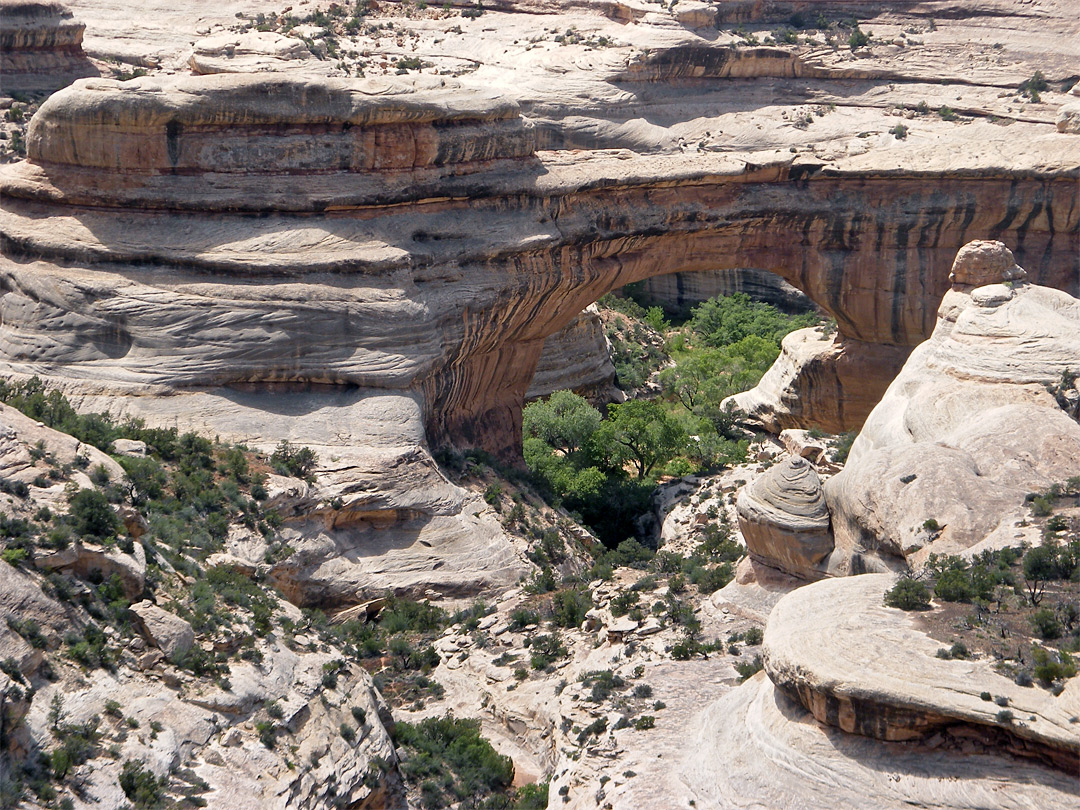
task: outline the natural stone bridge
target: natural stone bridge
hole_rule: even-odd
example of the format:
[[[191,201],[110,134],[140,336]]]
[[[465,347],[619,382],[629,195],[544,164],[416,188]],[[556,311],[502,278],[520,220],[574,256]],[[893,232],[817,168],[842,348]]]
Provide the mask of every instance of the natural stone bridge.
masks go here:
[[[141,397],[193,390],[303,390],[330,397],[376,391],[405,394],[417,404],[432,445],[480,446],[509,457],[520,451],[520,409],[545,339],[608,290],[661,273],[752,266],[775,272],[802,290],[837,321],[839,334],[808,382],[814,396],[846,404],[821,418],[832,430],[858,426],[914,345],[929,335],[956,249],[973,238],[996,238],[1010,245],[1034,282],[1077,291],[1077,149],[1068,135],[957,156],[919,148],[827,161],[785,151],[643,155],[624,150],[538,151],[538,128],[510,101],[431,78],[410,84],[222,75],[131,81],[85,80],[51,97],[34,118],[28,139],[29,160],[3,169],[0,356],[6,373],[49,376],[75,396]]]

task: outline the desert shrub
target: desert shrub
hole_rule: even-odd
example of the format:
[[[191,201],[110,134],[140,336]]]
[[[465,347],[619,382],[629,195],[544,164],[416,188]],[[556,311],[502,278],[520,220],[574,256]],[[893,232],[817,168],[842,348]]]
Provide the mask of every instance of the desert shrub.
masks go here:
[[[609,604],[612,616],[619,617],[626,615],[630,610],[640,602],[640,596],[636,591],[628,590],[614,597]]]
[[[863,32],[857,25],[849,36],[848,43],[849,47],[853,51],[861,47],[864,47],[870,43],[870,34]]]
[[[758,627],[752,627],[744,632],[742,635],[743,641],[749,646],[756,646],[761,644],[763,640],[763,630]]]
[[[448,714],[441,717],[428,718],[415,724],[400,721],[394,725],[392,734],[396,744],[411,749],[409,757],[402,762],[401,769],[407,778],[420,782],[428,781],[433,787],[426,791],[425,801],[428,806],[439,808],[466,801],[472,806],[491,794],[506,791],[513,780],[514,768],[510,758],[498,754],[480,734],[479,720],[457,718]]]
[[[600,703],[607,699],[614,691],[624,688],[626,683],[622,677],[609,670],[588,671],[581,679],[584,685],[592,687],[589,699],[594,703]]]
[[[1056,652],[1050,651],[1038,645],[1033,645],[1032,656],[1035,664],[1034,669],[1034,677],[1044,684],[1050,684],[1055,681],[1068,679],[1075,676],[1077,672],[1077,667],[1073,658],[1067,652]]]
[[[925,585],[908,577],[902,577],[897,582],[884,596],[884,603],[888,606],[907,611],[924,610],[930,606],[930,594]]]
[[[548,668],[556,661],[567,656],[568,652],[557,633],[537,634],[528,639],[528,644],[531,650],[531,657],[530,662],[533,669],[540,670]]]
[[[553,595],[551,604],[552,620],[557,627],[568,628],[575,628],[580,626],[585,619],[585,615],[592,607],[591,594],[587,589],[579,588],[571,588],[558,591]]]
[[[77,535],[91,540],[104,541],[114,539],[122,524],[103,493],[96,490],[81,489],[69,498],[69,519],[71,527]]]
[[[1062,625],[1054,611],[1048,608],[1040,608],[1030,617],[1030,621],[1036,633],[1044,640],[1050,640],[1060,638],[1063,630]]]
[[[761,655],[756,655],[752,661],[748,662],[740,662],[736,663],[735,668],[740,677],[740,681],[744,681],[763,669],[763,661]]]
[[[119,779],[119,783],[125,795],[137,810],[154,810],[163,806],[165,799],[164,787],[165,789],[166,779],[159,779],[139,761],[127,760],[123,765]]]
[[[318,464],[318,455],[308,447],[295,447],[286,440],[282,440],[271,455],[270,460],[271,465],[278,474],[291,476],[309,481],[314,479],[314,470]]]
[[[442,629],[447,621],[447,614],[443,609],[427,601],[421,602],[399,598],[390,599],[379,616],[379,625],[386,633],[395,634],[404,632],[423,633],[435,632]]]
[[[525,608],[518,608],[511,612],[509,625],[511,630],[519,631],[528,626],[538,624],[540,620],[540,616],[536,611]]]

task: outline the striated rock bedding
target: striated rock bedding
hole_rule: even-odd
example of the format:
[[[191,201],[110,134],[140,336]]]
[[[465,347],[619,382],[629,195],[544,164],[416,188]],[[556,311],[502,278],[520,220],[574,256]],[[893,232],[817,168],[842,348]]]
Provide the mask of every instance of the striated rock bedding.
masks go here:
[[[806,578],[818,578],[828,569],[827,559],[834,546],[830,525],[830,518],[819,477],[810,462],[799,456],[789,456],[739,491],[737,502],[740,529],[751,558],[789,574]]]
[[[895,580],[890,574],[869,574],[864,576],[823,581],[799,589],[780,600],[769,617],[763,650],[766,673],[779,689],[803,704],[818,720],[848,732],[890,741],[921,739],[958,724],[970,726],[989,743],[1018,756],[1041,759],[1074,775],[1080,766],[1080,738],[1074,726],[1080,707],[1080,690],[1074,680],[1057,697],[1042,689],[1018,686],[1012,679],[996,672],[987,661],[944,660],[935,655],[941,644],[916,628],[913,616],[883,605],[882,596]],[[1016,715],[1003,720],[997,704],[979,697],[984,691],[1005,699]]]
[[[1055,247],[1077,229],[1067,136],[1048,136],[1041,172],[996,168],[977,155],[965,171],[860,167],[858,158],[829,166],[774,154],[754,164],[727,154],[649,158],[604,151],[589,156],[536,152],[535,135],[511,100],[461,87],[257,76],[217,75],[210,77],[83,82],[52,97],[35,116],[28,137],[29,160],[4,171],[3,241],[10,256],[46,256],[84,265],[62,271],[67,283],[48,282],[51,264],[5,263],[11,297],[4,355],[11,371],[48,370],[61,378],[170,388],[283,381],[418,391],[430,440],[515,453],[519,408],[544,340],[604,290],[657,273],[698,268],[722,255],[741,265],[774,267],[836,317],[843,336],[870,344],[911,345],[932,323],[928,301],[947,281],[928,266],[943,266],[967,233],[992,232],[1021,241],[1046,282],[1072,285],[1075,257]],[[889,250],[897,251],[897,270],[867,285],[858,281]],[[1020,239],[1017,215],[1003,221],[1000,206],[1009,198],[1022,209],[1038,206]],[[928,228],[938,234],[931,247],[907,235]],[[947,210],[961,197],[967,209],[958,222]],[[52,328],[55,317],[73,322],[63,333]],[[93,290],[70,283],[83,272]],[[148,301],[172,299],[164,313]],[[466,289],[472,298],[463,313],[458,305]],[[223,327],[231,333],[227,346],[216,336]],[[231,307],[249,311],[239,323]]]
[[[844,469],[824,485],[837,546],[855,562],[864,552],[917,567],[931,551],[953,554],[992,538],[1007,541],[1025,514],[1025,496],[1080,474],[1080,424],[1069,408],[1069,396],[1076,397],[1068,372],[1080,368],[1080,301],[1064,292],[1028,283],[1012,252],[998,241],[969,243],[958,254],[952,270],[953,287],[941,301],[938,325],[930,339],[916,349],[856,438]],[[930,534],[923,529],[930,519],[941,527]]]
[[[65,5],[48,0],[1,0],[0,11],[3,23],[0,27],[0,90],[5,94],[55,91],[79,78],[98,75],[98,71],[83,52],[82,43],[85,27]]]

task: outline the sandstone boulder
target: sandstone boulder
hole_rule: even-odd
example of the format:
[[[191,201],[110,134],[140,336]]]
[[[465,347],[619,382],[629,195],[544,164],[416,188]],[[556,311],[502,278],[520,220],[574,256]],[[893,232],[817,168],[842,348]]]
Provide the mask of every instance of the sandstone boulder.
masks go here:
[[[1028,274],[1016,264],[1013,253],[1001,242],[989,240],[976,240],[965,245],[958,251],[949,275],[950,284],[972,287],[977,287],[985,285],[1024,280]]]
[[[717,12],[715,7],[707,3],[696,0],[685,0],[672,8],[672,14],[679,23],[690,28],[716,28]]]
[[[829,515],[820,479],[810,463],[800,456],[788,456],[741,490],[737,502],[740,528],[751,557],[790,574],[804,578],[815,579],[825,574],[828,558],[834,547]]]
[[[813,437],[808,430],[786,429],[779,434],[779,440],[790,455],[802,457],[813,464],[817,464],[823,461],[827,450],[827,446],[824,440]]]
[[[137,440],[123,439],[118,439],[113,442],[113,452],[118,455],[133,457],[145,457],[147,453],[147,447],[145,442]]]
[[[1070,102],[1062,106],[1059,110],[1056,120],[1056,125],[1059,132],[1073,134],[1080,134],[1080,103],[1074,102]]]
[[[138,619],[142,633],[149,642],[160,649],[170,661],[174,662],[183,658],[192,647],[195,640],[194,631],[188,622],[148,601],[142,601],[131,605],[130,610]]]

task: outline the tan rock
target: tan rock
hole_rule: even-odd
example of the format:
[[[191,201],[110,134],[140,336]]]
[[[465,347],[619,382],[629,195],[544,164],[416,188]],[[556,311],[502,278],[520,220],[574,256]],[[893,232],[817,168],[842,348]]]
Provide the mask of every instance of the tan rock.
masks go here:
[[[54,91],[82,77],[97,75],[97,71],[83,52],[82,44],[85,24],[75,19],[70,9],[61,3],[48,0],[3,0],[0,9],[4,21],[0,29],[0,73],[5,94],[48,91]]]
[[[145,457],[147,453],[147,447],[145,442],[137,440],[125,439],[116,439],[113,443],[113,453],[120,455],[134,457]]]
[[[134,543],[131,553],[127,553],[118,548],[76,542],[66,548],[50,552],[40,552],[35,556],[34,563],[39,569],[69,571],[84,579],[94,575],[99,575],[107,579],[116,574],[119,578],[125,594],[129,599],[139,596],[143,592],[146,570],[146,555],[141,543]]]
[[[1071,134],[1080,134],[1080,103],[1073,102],[1062,105],[1059,111],[1056,120],[1056,125],[1059,132]]]
[[[1076,475],[1080,448],[1080,425],[1050,392],[1080,357],[1080,301],[1063,292],[1012,281],[1011,285],[960,286],[946,293],[940,308],[941,317],[933,336],[915,351],[870,417],[853,445],[845,469],[824,484],[840,556],[850,556],[853,570],[861,570],[869,554],[917,564],[931,552],[958,553],[1023,516],[1025,495]],[[979,283],[1017,274],[1008,251],[997,243],[979,243],[963,254],[957,278]],[[916,535],[929,518],[944,528],[929,545]]]
[[[716,27],[717,13],[716,8],[707,3],[694,0],[683,0],[677,6],[672,6],[672,14],[679,24],[692,28],[712,28]]]
[[[277,70],[284,67],[283,63],[315,58],[302,39],[286,37],[274,32],[249,31],[241,34],[230,33],[220,34],[197,41],[188,62],[192,71],[197,74],[245,72],[250,73]]]
[[[818,722],[801,704],[788,698],[762,673],[710,704],[685,723],[683,734],[695,741],[674,768],[669,783],[693,786],[695,805],[729,810],[789,806],[797,796],[797,806],[811,810],[864,810],[868,807],[895,808],[915,806],[976,810],[1027,802],[1035,806],[1072,807],[1077,803],[1076,783],[1071,774],[1054,771],[1035,761],[980,752],[967,754],[916,743],[891,743],[844,732]]]
[[[829,516],[820,479],[810,463],[800,456],[788,456],[740,491],[737,502],[740,529],[752,558],[790,574],[804,578],[815,579],[825,574],[828,557],[834,546]]]
[[[911,352],[910,347],[871,344],[838,335],[829,336],[816,327],[794,331],[783,338],[779,357],[754,388],[727,398],[723,404],[731,404],[745,414],[748,421],[774,433],[811,424],[833,434],[859,429]]]
[[[1080,691],[1068,689],[1056,697],[1045,690],[1018,686],[1013,680],[998,673],[989,661],[944,660],[935,655],[941,644],[916,627],[914,615],[883,606],[883,595],[896,578],[886,573],[822,581],[799,589],[780,600],[768,619],[763,649],[766,673],[781,690],[799,701],[821,721],[850,732],[885,740],[919,739],[958,723],[989,728],[1014,740],[1012,746],[1073,773],[1080,764],[1080,742],[1072,720],[1080,709]],[[1008,722],[998,719],[999,706],[980,697],[982,691],[1006,697],[1017,718],[1037,718]]]
[[[827,449],[826,444],[823,440],[813,438],[807,430],[787,429],[780,432],[779,439],[789,454],[801,457],[815,464],[822,461]]]
[[[595,305],[590,305],[568,325],[546,339],[537,367],[525,396],[526,400],[541,398],[560,390],[572,390],[602,409],[610,401],[618,401],[621,393],[614,385],[615,370],[611,358],[611,348]]]
[[[1008,281],[1023,281],[1028,274],[1016,264],[1012,251],[999,241],[977,240],[964,245],[956,255],[949,277],[950,284],[976,287]]]
[[[130,610],[138,619],[141,631],[148,641],[160,649],[170,661],[174,662],[183,658],[191,649],[195,641],[195,634],[188,622],[148,601],[142,601],[131,605]]]

